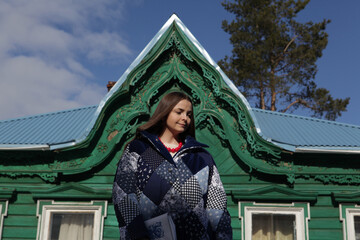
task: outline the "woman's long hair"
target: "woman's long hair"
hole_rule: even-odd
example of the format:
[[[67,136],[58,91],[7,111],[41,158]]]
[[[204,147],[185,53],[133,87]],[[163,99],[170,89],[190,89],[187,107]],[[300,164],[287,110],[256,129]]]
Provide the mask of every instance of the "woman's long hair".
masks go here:
[[[180,92],[171,92],[163,97],[160,101],[155,111],[149,120],[144,124],[138,127],[136,131],[136,137],[138,137],[141,131],[146,131],[156,135],[160,135],[166,125],[166,121],[169,114],[178,103],[182,100],[187,100],[192,104],[190,97],[184,93]],[[186,131],[180,134],[180,137],[183,141],[187,134],[195,138],[195,124],[194,119],[193,106],[192,106],[191,120],[190,124],[186,130]]]

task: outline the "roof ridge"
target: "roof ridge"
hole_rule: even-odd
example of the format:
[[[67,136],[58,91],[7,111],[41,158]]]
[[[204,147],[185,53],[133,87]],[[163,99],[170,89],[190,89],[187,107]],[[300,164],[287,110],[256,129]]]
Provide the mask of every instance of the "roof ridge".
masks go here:
[[[86,109],[95,108],[99,107],[97,106],[99,105],[89,105],[91,106],[87,106],[62,110],[52,112],[37,114],[33,115],[24,117],[13,118],[2,120],[0,120],[0,124],[10,122],[21,121],[30,119],[37,118],[45,117],[50,115],[54,115],[66,113],[78,111]]]
[[[252,108],[253,111],[263,112],[268,114],[279,115],[292,118],[296,118],[311,121],[320,122],[329,124],[334,125],[360,129],[360,126],[357,125],[340,122],[333,121],[321,119],[313,117],[304,116],[293,114],[285,113],[274,111],[267,110],[256,108]]]

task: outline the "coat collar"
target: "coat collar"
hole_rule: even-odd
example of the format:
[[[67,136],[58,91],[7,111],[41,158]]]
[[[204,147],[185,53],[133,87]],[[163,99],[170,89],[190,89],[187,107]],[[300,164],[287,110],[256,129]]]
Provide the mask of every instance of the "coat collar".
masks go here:
[[[150,133],[146,131],[141,131],[140,134],[152,144],[164,157],[172,162],[173,162],[173,158],[163,144],[162,144],[157,135]],[[187,136],[185,140],[185,142],[183,146],[179,151],[185,151],[186,149],[197,148],[206,148],[209,146],[208,145],[201,143],[195,140],[196,139],[190,136]]]

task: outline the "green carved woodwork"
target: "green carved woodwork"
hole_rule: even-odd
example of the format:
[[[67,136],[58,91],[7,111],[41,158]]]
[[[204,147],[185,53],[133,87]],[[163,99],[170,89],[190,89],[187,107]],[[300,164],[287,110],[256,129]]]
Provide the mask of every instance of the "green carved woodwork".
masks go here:
[[[60,181],[61,176],[80,174],[103,168],[107,164],[115,165],[120,156],[124,146],[134,135],[135,129],[149,118],[162,96],[171,91],[180,90],[185,92],[192,97],[194,104],[195,118],[197,126],[197,133],[205,143],[211,143],[209,139],[214,138],[218,139],[220,143],[213,152],[221,152],[227,149],[240,168],[250,176],[256,176],[263,175],[270,179],[275,176],[291,186],[299,179],[308,179],[325,183],[348,184],[360,184],[359,167],[344,169],[344,164],[340,162],[330,167],[326,165],[326,155],[316,154],[303,154],[299,159],[291,153],[284,152],[278,147],[266,141],[257,134],[252,118],[246,106],[242,101],[227,85],[218,71],[212,66],[175,23],[173,23],[138,65],[128,74],[126,79],[113,95],[106,102],[92,130],[83,142],[71,147],[45,153],[41,152],[14,152],[10,151],[1,153],[1,166],[0,175],[12,178],[36,176],[46,181],[55,183]],[[218,165],[223,161],[222,156],[218,155],[215,159]],[[350,162],[356,157],[350,157]],[[225,170],[221,175],[226,175]]]

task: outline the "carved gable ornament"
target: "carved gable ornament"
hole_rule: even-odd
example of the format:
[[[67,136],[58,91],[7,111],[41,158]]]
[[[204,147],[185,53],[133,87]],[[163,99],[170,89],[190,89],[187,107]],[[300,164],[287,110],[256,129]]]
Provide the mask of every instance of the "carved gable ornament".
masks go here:
[[[214,151],[222,151],[227,148],[244,163],[250,171],[255,170],[272,174],[280,174],[275,169],[281,153],[280,148],[266,141],[257,134],[254,125],[247,101],[211,58],[180,20],[174,14],[115,85],[100,105],[99,114],[94,127],[84,142],[66,150],[66,152],[81,148],[87,148],[94,143],[94,147],[91,154],[77,169],[89,170],[89,168],[120,151],[126,142],[133,137],[136,127],[145,122],[156,108],[158,102],[161,97],[169,92],[178,90],[187,93],[193,100],[194,104],[195,120],[197,127],[197,136],[199,140],[212,145],[207,139],[216,139],[221,144]],[[64,165],[60,163],[59,169],[65,170]],[[67,162],[60,158],[58,162]],[[215,159],[218,163],[222,159]]]

